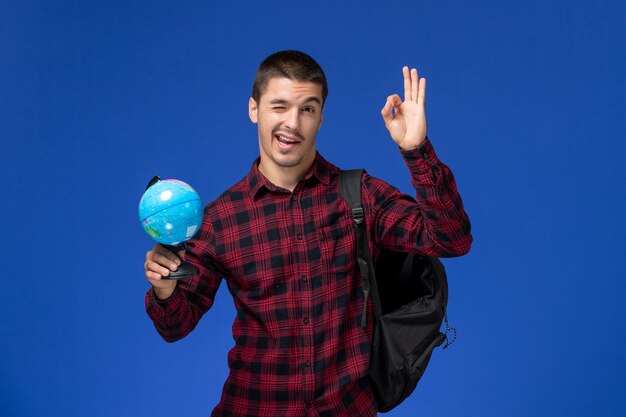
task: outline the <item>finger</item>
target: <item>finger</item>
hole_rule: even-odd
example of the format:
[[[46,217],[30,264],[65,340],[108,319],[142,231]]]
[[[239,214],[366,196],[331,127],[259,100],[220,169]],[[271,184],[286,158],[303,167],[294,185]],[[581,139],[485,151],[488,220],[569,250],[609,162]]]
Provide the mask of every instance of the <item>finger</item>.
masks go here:
[[[402,70],[403,71],[404,85],[404,97],[405,101],[408,100],[412,100],[411,83],[409,68],[405,65]]]
[[[167,254],[172,252],[170,251],[165,247],[161,244],[156,244],[151,250],[147,252],[146,257],[147,259],[151,259],[152,257],[161,254],[159,255],[167,256]]]
[[[158,253],[164,256],[165,256],[173,262],[175,262],[178,266],[180,263],[180,259],[182,259],[183,258],[180,256],[180,252],[184,254],[184,248],[179,250],[178,252],[174,252],[174,248],[172,248],[166,247],[162,245],[158,245],[159,249]]]
[[[387,100],[391,105],[394,108],[399,108],[402,104],[402,100],[398,94],[393,94],[395,95],[388,96]]]
[[[157,249],[157,252],[165,254],[172,255],[176,256],[176,252],[179,250],[184,250],[184,248],[180,249],[176,246],[171,246],[163,244],[159,244],[154,248]]]
[[[168,276],[170,274],[170,270],[167,268],[155,262],[151,261],[147,261],[145,264],[145,271],[146,277],[154,276],[154,274],[156,274],[162,277]]]
[[[396,113],[400,112],[400,106],[402,105],[402,101],[400,97],[396,94],[388,96],[386,103],[381,112],[386,125],[392,121],[394,116],[394,109]]]
[[[416,103],[418,99],[419,81],[417,69],[413,68],[410,73],[411,77],[411,88],[412,100]]]
[[[426,96],[426,80],[427,79],[423,78],[419,80],[419,90],[418,99],[417,101],[419,105],[423,107],[425,106]]]
[[[163,276],[157,273],[150,271],[146,271],[146,278],[150,281],[160,281],[162,278],[163,280]]]
[[[156,252],[151,255],[147,260],[158,264],[173,271],[177,269],[181,262],[179,258],[175,254],[167,250],[163,252]]]

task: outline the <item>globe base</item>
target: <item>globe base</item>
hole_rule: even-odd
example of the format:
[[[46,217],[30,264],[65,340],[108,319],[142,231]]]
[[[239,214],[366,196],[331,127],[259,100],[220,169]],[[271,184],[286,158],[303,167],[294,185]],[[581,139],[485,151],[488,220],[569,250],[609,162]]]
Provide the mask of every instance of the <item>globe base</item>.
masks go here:
[[[162,279],[171,280],[176,280],[188,278],[192,277],[198,274],[199,272],[198,268],[191,264],[183,260],[176,271],[170,271],[170,273],[167,277],[163,277]],[[184,242],[177,245],[160,244],[164,247],[173,253],[178,256],[178,252],[183,251],[187,248]]]
[[[169,280],[176,280],[188,278],[197,275],[199,271],[197,267],[187,262],[183,261],[176,271],[170,271],[170,273],[167,277],[163,277],[162,279]]]

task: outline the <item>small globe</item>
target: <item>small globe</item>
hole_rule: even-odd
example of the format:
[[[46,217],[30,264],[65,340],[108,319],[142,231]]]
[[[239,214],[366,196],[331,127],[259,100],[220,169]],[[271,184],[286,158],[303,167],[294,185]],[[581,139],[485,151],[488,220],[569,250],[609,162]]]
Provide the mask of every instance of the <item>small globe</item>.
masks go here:
[[[148,188],[143,195],[139,204],[139,217],[143,228],[150,237],[160,243],[174,246],[193,237],[199,229],[202,221],[202,204],[199,196],[193,188],[184,182],[172,179],[158,181]]]

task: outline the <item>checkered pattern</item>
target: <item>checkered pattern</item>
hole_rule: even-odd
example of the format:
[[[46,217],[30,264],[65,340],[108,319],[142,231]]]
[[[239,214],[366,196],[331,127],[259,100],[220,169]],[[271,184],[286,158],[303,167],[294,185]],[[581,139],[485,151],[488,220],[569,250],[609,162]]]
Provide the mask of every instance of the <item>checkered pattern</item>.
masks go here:
[[[368,306],[368,328],[359,326],[364,301],[361,278],[355,260],[355,231],[350,209],[338,193],[338,169],[318,155],[311,171],[292,193],[271,184],[260,174],[256,162],[247,176],[206,207],[201,231],[189,244],[186,259],[200,268],[198,277],[179,282],[175,292],[166,301],[157,301],[151,291],[146,296],[147,311],[164,340],[175,341],[188,334],[211,305],[222,278],[226,280],[237,310],[233,331],[235,345],[228,354],[230,373],[213,416],[248,417],[252,416],[293,417],[375,416],[375,403],[367,378],[372,331],[371,306]],[[417,150],[402,153],[417,191],[417,202],[384,182],[367,175],[363,177],[363,200],[369,237],[375,258],[380,247],[435,256],[458,256],[467,252],[471,243],[470,226],[451,172],[438,159],[429,141]]]

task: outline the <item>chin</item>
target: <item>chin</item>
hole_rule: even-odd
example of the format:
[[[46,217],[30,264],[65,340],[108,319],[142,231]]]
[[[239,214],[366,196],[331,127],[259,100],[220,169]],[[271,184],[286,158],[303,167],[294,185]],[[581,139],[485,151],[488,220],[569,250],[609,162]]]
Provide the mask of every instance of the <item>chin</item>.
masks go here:
[[[290,168],[295,167],[301,164],[302,162],[302,158],[297,159],[293,158],[274,158],[274,162],[279,166],[283,168]]]

